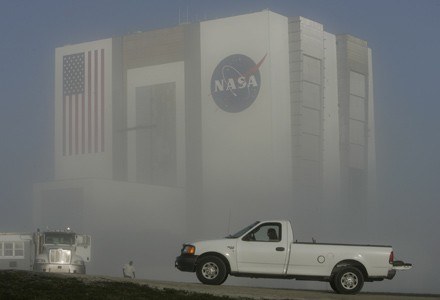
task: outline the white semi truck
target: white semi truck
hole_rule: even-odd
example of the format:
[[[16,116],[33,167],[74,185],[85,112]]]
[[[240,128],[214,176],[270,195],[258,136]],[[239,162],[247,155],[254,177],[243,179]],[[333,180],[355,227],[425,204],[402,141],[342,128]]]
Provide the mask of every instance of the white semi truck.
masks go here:
[[[45,272],[68,273],[86,274],[86,268],[85,263],[91,261],[91,237],[88,235],[80,235],[67,229],[60,231],[49,231],[30,233],[0,233],[0,269],[7,269],[30,270]]]
[[[404,270],[411,269],[412,265],[401,261],[395,261],[392,246],[354,245],[347,244],[307,243],[294,241],[293,233],[290,221],[280,220],[256,222],[246,227],[235,234],[222,239],[202,241],[184,244],[181,250],[181,255],[176,258],[175,265],[180,271],[195,272],[199,281],[205,284],[218,285],[223,283],[229,275],[246,277],[263,278],[278,278],[304,280],[327,281],[335,292],[343,294],[355,294],[361,290],[365,281],[379,281],[393,278],[398,270]]]

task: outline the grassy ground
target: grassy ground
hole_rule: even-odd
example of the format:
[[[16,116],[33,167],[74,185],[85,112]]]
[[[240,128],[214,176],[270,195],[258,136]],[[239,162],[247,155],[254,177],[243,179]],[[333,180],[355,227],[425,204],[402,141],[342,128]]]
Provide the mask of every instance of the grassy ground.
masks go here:
[[[162,290],[154,289],[147,286],[129,282],[122,282],[103,280],[84,281],[77,277],[71,277],[62,275],[13,270],[4,270],[0,272],[0,300],[19,299],[120,299],[168,299],[172,300],[177,299],[208,299],[221,300],[233,299],[229,297],[221,297],[204,294],[189,293],[187,292],[168,289]]]

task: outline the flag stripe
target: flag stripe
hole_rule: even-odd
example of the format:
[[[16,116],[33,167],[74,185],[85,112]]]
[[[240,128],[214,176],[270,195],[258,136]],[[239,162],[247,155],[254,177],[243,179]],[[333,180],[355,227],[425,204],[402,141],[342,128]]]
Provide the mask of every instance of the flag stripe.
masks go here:
[[[94,151],[98,153],[98,147],[97,149],[98,143],[98,87],[98,50],[94,50],[94,63],[95,61],[94,68]]]
[[[88,85],[88,133],[88,153],[91,153],[92,136],[91,132],[92,128],[92,115],[91,106],[92,108],[91,101],[91,55],[91,51],[88,51],[88,69],[87,67],[88,73],[87,79]]]
[[[63,154],[65,157],[66,153],[66,97],[63,96],[62,104],[63,114],[62,120],[63,120],[62,128],[62,132]]]
[[[78,94],[77,94],[74,96],[75,100],[75,154],[78,154],[78,150],[79,134],[78,130],[79,126],[78,121],[79,109],[78,104],[79,100],[78,98]]]
[[[105,120],[104,115],[104,110],[105,100],[104,102],[105,97],[104,92],[104,79],[105,81],[104,74],[104,49],[101,49],[101,151],[104,152],[104,142],[105,144],[104,136],[105,138],[104,131]]]
[[[81,153],[84,154],[85,152],[85,115],[85,95],[83,95],[82,98],[81,116],[81,130],[82,128],[81,135],[82,133],[81,138]]]
[[[69,96],[69,155],[72,155],[72,132],[73,128],[72,123],[72,96]]]

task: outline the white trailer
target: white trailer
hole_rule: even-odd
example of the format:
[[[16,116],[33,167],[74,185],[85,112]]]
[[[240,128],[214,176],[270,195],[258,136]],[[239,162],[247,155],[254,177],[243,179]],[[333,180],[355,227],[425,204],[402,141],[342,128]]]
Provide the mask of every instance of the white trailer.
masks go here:
[[[33,234],[21,233],[0,233],[0,269],[8,269],[31,270],[33,269],[33,265],[35,258],[35,247],[33,241]]]

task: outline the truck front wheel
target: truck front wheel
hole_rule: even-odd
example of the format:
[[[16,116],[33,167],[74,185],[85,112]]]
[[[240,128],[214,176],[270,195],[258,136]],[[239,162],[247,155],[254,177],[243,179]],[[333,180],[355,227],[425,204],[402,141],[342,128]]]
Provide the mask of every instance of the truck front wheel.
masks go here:
[[[338,293],[338,291],[335,284],[335,280],[333,279],[331,279],[329,283],[330,283],[330,285],[334,292]]]
[[[344,294],[355,294],[359,292],[362,288],[364,283],[364,279],[363,275],[361,271],[355,267],[344,267],[336,273],[333,279],[333,283],[331,286],[337,293]]]
[[[196,273],[197,277],[201,283],[205,284],[214,285],[219,285],[223,283],[226,279],[228,275],[226,266],[222,259],[215,256],[207,256],[202,258],[197,262]]]

